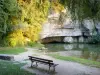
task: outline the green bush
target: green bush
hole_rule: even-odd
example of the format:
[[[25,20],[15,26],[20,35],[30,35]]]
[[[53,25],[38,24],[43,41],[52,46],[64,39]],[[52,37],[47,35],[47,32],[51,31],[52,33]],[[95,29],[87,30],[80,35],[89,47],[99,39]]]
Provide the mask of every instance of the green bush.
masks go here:
[[[28,43],[28,46],[34,47],[36,43],[31,41],[31,42]]]
[[[33,47],[38,47],[39,48],[44,47],[44,45],[38,42],[32,42],[32,41],[28,43],[28,46]]]
[[[90,43],[100,43],[100,34],[96,35],[93,35],[91,39]]]
[[[6,38],[5,44],[8,43],[7,45],[10,46],[14,47],[17,46],[24,46],[26,43],[26,41],[23,35],[22,30],[18,30],[14,31],[10,33],[9,34]]]

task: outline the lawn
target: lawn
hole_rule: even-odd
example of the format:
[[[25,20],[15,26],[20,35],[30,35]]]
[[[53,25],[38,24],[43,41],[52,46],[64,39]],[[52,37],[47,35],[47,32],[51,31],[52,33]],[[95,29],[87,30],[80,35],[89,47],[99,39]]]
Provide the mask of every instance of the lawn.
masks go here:
[[[89,60],[81,58],[74,57],[68,56],[61,56],[58,54],[49,54],[49,56],[51,56],[57,59],[68,61],[78,62],[79,63],[87,65],[94,67],[96,67],[100,68],[100,62]]]
[[[0,50],[0,54],[17,54],[27,51],[24,47],[1,47]]]
[[[13,63],[15,62],[7,61],[0,60],[0,75],[35,75],[37,74],[28,73],[30,72],[23,70],[25,69],[21,69],[21,67],[25,64],[19,64],[21,63],[15,64]]]

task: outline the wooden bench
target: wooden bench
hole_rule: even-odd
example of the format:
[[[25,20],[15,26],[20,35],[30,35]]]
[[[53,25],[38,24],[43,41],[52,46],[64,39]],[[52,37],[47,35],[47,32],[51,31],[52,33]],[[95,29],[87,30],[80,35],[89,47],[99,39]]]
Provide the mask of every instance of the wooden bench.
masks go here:
[[[30,61],[31,61],[31,67],[33,67],[33,64],[35,61],[36,65],[37,68],[38,64],[39,63],[44,64],[49,66],[49,70],[50,72],[50,67],[53,67],[53,71],[55,71],[55,67],[59,64],[55,64],[54,65],[53,60],[50,60],[41,58],[30,56],[28,56]]]

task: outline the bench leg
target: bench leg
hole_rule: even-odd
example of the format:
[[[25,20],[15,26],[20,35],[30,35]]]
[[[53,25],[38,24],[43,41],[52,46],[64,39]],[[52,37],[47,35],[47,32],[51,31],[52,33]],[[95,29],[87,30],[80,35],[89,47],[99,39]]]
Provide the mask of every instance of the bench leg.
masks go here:
[[[55,65],[53,68],[53,69],[55,73]]]
[[[36,63],[36,68],[38,65],[36,61]]]
[[[49,63],[49,72],[50,70],[51,65]]]
[[[49,72],[50,70],[50,65],[49,67]]]
[[[33,60],[31,63],[31,67],[33,67],[33,62],[34,64]]]

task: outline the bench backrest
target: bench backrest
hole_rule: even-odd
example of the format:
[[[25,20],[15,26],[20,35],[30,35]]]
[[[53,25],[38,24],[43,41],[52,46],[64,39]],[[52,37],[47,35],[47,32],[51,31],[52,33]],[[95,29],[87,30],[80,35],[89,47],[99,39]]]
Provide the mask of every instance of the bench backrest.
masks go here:
[[[53,63],[53,61],[51,60],[41,58],[30,56],[29,55],[29,59],[32,60],[44,62],[51,63]]]

